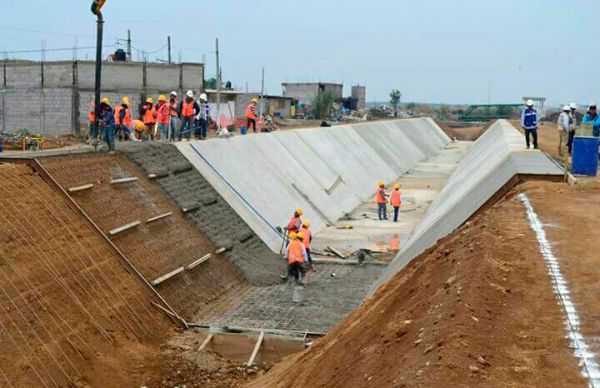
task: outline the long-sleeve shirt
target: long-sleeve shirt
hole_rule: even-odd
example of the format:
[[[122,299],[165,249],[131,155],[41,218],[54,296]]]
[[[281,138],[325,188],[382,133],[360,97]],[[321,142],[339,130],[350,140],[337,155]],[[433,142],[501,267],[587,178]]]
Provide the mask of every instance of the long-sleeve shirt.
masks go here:
[[[587,113],[583,118],[582,123],[585,124],[592,124],[593,126],[594,131],[596,131],[600,130],[600,114],[596,113],[593,117],[590,113]]]
[[[207,120],[210,116],[210,104],[207,102],[200,102],[199,107],[199,112],[197,117],[200,119],[202,119]]]
[[[558,130],[568,132],[572,131],[570,114],[565,112],[563,112],[559,115],[558,122]]]
[[[106,105],[107,106],[103,106],[103,109],[101,113],[101,126],[103,127],[107,127],[115,125],[115,123],[114,114],[112,109],[110,106]]]

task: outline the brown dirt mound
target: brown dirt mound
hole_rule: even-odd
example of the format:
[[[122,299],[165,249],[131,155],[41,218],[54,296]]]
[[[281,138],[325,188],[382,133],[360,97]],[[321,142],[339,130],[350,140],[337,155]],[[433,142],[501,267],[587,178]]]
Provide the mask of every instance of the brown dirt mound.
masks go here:
[[[585,386],[576,361],[569,349],[562,325],[562,312],[556,302],[546,268],[520,202],[515,196],[502,202],[482,214],[412,262],[340,325],[307,351],[284,361],[249,386],[254,387],[309,387],[502,386]]]

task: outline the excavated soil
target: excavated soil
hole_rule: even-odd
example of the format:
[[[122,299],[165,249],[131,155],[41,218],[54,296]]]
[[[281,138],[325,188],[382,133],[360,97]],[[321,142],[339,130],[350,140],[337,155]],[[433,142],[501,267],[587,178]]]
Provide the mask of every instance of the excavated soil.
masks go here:
[[[102,155],[78,155],[66,157],[44,159],[42,163],[64,188],[75,187],[91,183],[95,185],[92,189],[70,195],[107,235],[110,230],[135,221],[141,221],[142,225],[110,238],[142,274],[150,282],[182,266],[186,266],[219,248],[202,235],[162,193],[159,187],[150,181],[133,165],[123,157]],[[222,255],[213,255],[209,260],[191,269],[185,271],[159,284],[156,288],[172,307],[189,323],[198,315],[208,316],[219,315],[223,312],[212,303],[227,293],[236,294],[244,285],[241,273]],[[134,182],[119,184],[111,184],[111,179],[132,178],[139,178]],[[171,212],[172,216],[150,223],[146,223],[148,219]]]
[[[245,278],[252,286],[266,286],[275,285],[280,282],[279,275],[285,271],[285,263],[263,243],[260,239],[208,182],[172,144],[146,142],[141,144],[125,144],[118,149],[147,174],[156,174],[160,177],[155,180],[162,190],[178,207],[190,209],[185,215],[188,219],[195,223],[202,233],[217,246],[230,248],[225,254],[226,258],[239,268]]]
[[[28,387],[41,386],[82,387],[86,386],[109,387],[131,386],[137,382],[132,374],[145,359],[154,357],[159,345],[166,337],[172,324],[162,313],[151,305],[151,296],[138,279],[124,269],[114,251],[68,205],[65,199],[54,190],[27,165],[0,164],[0,274],[0,386]]]
[[[287,359],[255,382],[250,387],[439,387],[472,386],[513,387],[586,386],[565,336],[562,311],[555,298],[546,267],[520,201],[512,196],[483,213],[413,261],[341,324],[307,351]]]

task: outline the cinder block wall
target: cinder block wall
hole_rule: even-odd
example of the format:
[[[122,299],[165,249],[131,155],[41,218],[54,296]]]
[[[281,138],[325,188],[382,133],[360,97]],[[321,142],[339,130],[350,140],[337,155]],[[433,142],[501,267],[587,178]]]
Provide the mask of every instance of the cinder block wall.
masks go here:
[[[94,97],[95,63],[91,61],[28,62],[18,61],[4,61],[2,65],[0,88],[0,129],[11,132],[24,127],[31,132],[50,136],[70,134],[85,134],[88,130],[87,110]],[[199,63],[167,64],[121,63],[103,63],[102,78],[102,96],[110,98],[113,105],[118,104],[123,96],[128,96],[132,104],[133,118],[139,118],[139,105],[148,95],[157,100],[159,94],[168,94],[172,89],[181,94],[189,89],[199,94],[203,89],[204,65]]]

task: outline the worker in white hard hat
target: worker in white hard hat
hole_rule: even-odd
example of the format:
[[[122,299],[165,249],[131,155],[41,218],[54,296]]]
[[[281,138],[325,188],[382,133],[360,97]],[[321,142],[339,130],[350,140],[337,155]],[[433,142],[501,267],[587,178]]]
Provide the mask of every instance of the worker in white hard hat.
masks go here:
[[[528,150],[530,147],[530,136],[532,137],[533,143],[533,148],[536,149],[538,148],[538,138],[537,134],[538,128],[538,117],[537,112],[534,108],[534,103],[531,99],[526,101],[526,106],[523,110],[521,116],[521,125],[525,134],[526,146]]]
[[[177,99],[178,93],[175,91],[171,91],[169,95],[169,99],[168,103],[169,107],[169,113],[170,117],[169,124],[168,141],[174,141],[178,137],[179,127],[179,104]]]
[[[592,134],[595,138],[600,136],[600,116],[597,111],[597,106],[594,102],[588,106],[588,110],[584,117],[581,124],[592,125]]]
[[[565,105],[562,110],[558,118],[557,124],[558,128],[559,136],[558,152],[560,156],[564,156],[566,154],[569,134],[572,130],[571,126],[572,122],[570,113],[571,109],[569,105]]]
[[[205,93],[201,93],[199,100],[199,112],[197,116],[198,120],[198,130],[196,134],[198,139],[203,140],[207,138],[207,131],[210,118],[210,106],[207,95]]]
[[[571,122],[571,130],[569,133],[568,141],[567,146],[569,154],[570,156],[572,153],[572,149],[574,136],[576,133],[578,127],[577,116],[576,118],[577,112],[577,108],[578,108],[576,103],[572,102],[569,106],[570,110]]]
[[[190,138],[195,127],[194,122],[195,116],[199,113],[200,109],[199,105],[194,99],[194,95],[192,90],[188,90],[184,99],[181,103],[180,106],[181,123],[179,137],[180,141],[184,135],[187,140],[191,139]]]

